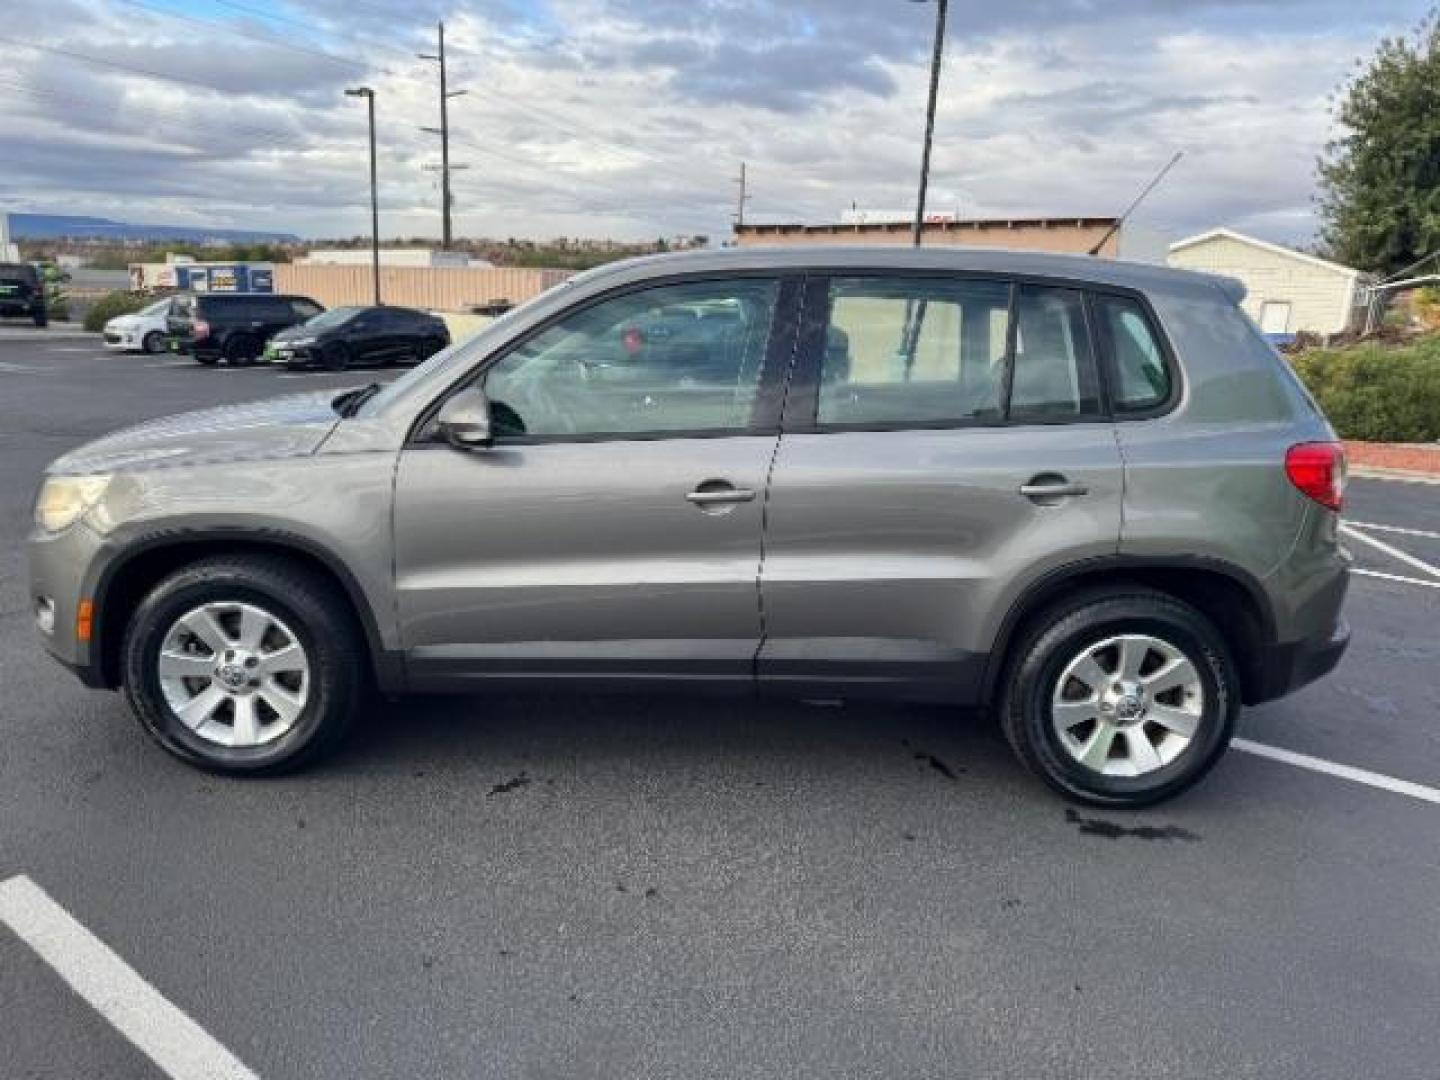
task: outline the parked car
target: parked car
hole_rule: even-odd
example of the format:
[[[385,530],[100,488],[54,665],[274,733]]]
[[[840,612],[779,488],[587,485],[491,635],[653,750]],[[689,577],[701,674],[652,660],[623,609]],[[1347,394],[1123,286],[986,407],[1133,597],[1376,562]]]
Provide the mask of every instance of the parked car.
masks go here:
[[[368,695],[554,683],[650,689],[665,685],[820,698],[885,696],[990,708],[1021,760],[1065,796],[1104,805],[1139,805],[1171,796],[1204,776],[1229,743],[1239,707],[1279,697],[1331,671],[1345,649],[1348,559],[1337,539],[1345,463],[1335,434],[1296,378],[1239,310],[1243,286],[1210,275],[1082,257],[960,250],[752,248],[634,260],[578,276],[390,384],[216,409],[135,427],[70,452],[49,466],[28,547],[37,623],[47,648],[91,687],[122,687],[145,729],[168,751],[201,767],[243,775],[307,763],[336,742]],[[650,366],[644,379],[617,362],[631,328],[684,326],[710,312],[725,331],[691,338],[705,349]]]
[[[267,342],[278,332],[312,318],[326,309],[308,297],[290,295],[218,293],[178,296],[166,321],[170,347],[173,351],[192,354],[201,364],[213,365],[222,359],[230,364],[250,364],[260,358]]]
[[[168,296],[130,314],[116,316],[105,323],[102,332],[103,341],[106,348],[113,351],[142,351],[148,353],[160,353],[166,351],[168,344],[167,319],[181,298]]]
[[[31,319],[36,327],[45,327],[48,322],[44,283],[35,267],[24,263],[0,263],[0,317],[19,317]]]
[[[333,371],[340,371],[356,365],[412,364],[421,362],[450,344],[450,335],[443,320],[426,312],[400,307],[336,307],[276,334],[264,352],[267,360],[293,368],[318,365]]]

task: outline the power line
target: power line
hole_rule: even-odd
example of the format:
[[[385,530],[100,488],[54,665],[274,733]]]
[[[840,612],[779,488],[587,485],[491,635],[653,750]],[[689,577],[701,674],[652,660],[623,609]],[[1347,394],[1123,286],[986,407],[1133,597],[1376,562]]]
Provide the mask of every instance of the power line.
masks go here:
[[[156,8],[140,0],[118,0],[120,2],[162,18],[181,21],[211,30],[222,29],[231,34],[275,48],[283,49],[300,54],[318,58],[341,66],[367,71],[374,70],[372,65],[338,56],[322,50],[314,49],[258,34],[250,33],[239,28],[189,16],[165,9]]]

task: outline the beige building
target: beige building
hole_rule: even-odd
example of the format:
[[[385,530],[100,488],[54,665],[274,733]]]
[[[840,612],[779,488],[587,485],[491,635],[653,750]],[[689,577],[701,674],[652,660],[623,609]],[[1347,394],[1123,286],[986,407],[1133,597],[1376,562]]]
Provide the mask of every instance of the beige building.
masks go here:
[[[1220,228],[1176,242],[1170,248],[1168,262],[1171,266],[1226,275],[1242,281],[1248,290],[1242,307],[1266,334],[1289,334],[1304,331],[1326,335],[1357,327],[1363,322],[1369,278],[1357,270],[1227,229]]]
[[[944,217],[926,221],[922,242],[929,246],[979,247],[1080,254],[1086,254],[1110,232],[1098,254],[1116,258],[1120,250],[1120,232],[1113,217],[1063,217],[962,220]],[[734,239],[738,246],[838,244],[906,245],[911,242],[912,224],[902,220],[854,221],[823,225],[783,224],[746,224],[735,229]]]

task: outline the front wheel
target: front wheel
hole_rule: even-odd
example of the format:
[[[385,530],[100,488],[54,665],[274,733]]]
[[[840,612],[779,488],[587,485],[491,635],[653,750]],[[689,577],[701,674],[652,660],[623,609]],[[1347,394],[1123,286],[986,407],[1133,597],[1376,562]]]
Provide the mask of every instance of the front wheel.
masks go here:
[[[320,355],[322,364],[327,370],[336,372],[343,371],[349,368],[351,363],[350,351],[346,345],[338,341],[324,347]]]
[[[1238,677],[1225,642],[1211,622],[1194,608],[1162,593],[1129,588],[1120,593],[1088,593],[1046,613],[1022,639],[1003,691],[1002,724],[1009,742],[1023,762],[1056,790],[1071,798],[1096,805],[1139,807],[1172,797],[1202,779],[1229,745],[1239,705]]]
[[[216,772],[252,775],[288,770],[312,761],[337,743],[347,729],[360,698],[363,642],[343,597],[332,584],[281,558],[247,556],[204,559],[162,580],[141,603],[129,626],[122,646],[126,698],[147,732],[166,750],[189,763]]]
[[[32,315],[34,326],[38,328],[46,328],[48,325],[48,314],[45,312],[37,312]]]
[[[148,354],[157,354],[165,351],[166,347],[165,335],[159,331],[151,331],[146,334],[142,340],[142,350]]]

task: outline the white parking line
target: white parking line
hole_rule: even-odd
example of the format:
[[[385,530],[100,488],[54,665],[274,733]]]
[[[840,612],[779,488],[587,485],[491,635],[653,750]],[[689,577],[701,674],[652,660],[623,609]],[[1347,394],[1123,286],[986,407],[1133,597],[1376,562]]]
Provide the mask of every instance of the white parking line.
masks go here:
[[[1440,805],[1440,789],[1435,788],[1280,748],[1254,742],[1236,737],[1231,744],[1232,748],[1251,754],[1413,798],[1431,804]]]
[[[1369,577],[1394,582],[1433,588],[1440,588],[1440,581],[1434,581],[1361,568],[1352,567],[1350,572],[1354,575]]]
[[[1349,524],[1341,524],[1340,529],[1345,535],[1362,542],[1398,560],[1423,571],[1440,579],[1440,568],[1432,565],[1393,546],[1368,535]]]
[[[4,923],[59,974],[72,989],[174,1080],[259,1080],[255,1074],[133,970],[129,965],[28,878],[21,875],[0,883],[0,923]]]
[[[1440,532],[1404,527],[1357,521],[1352,520],[1344,523],[1357,528],[1367,530],[1421,538],[1440,540]]]

